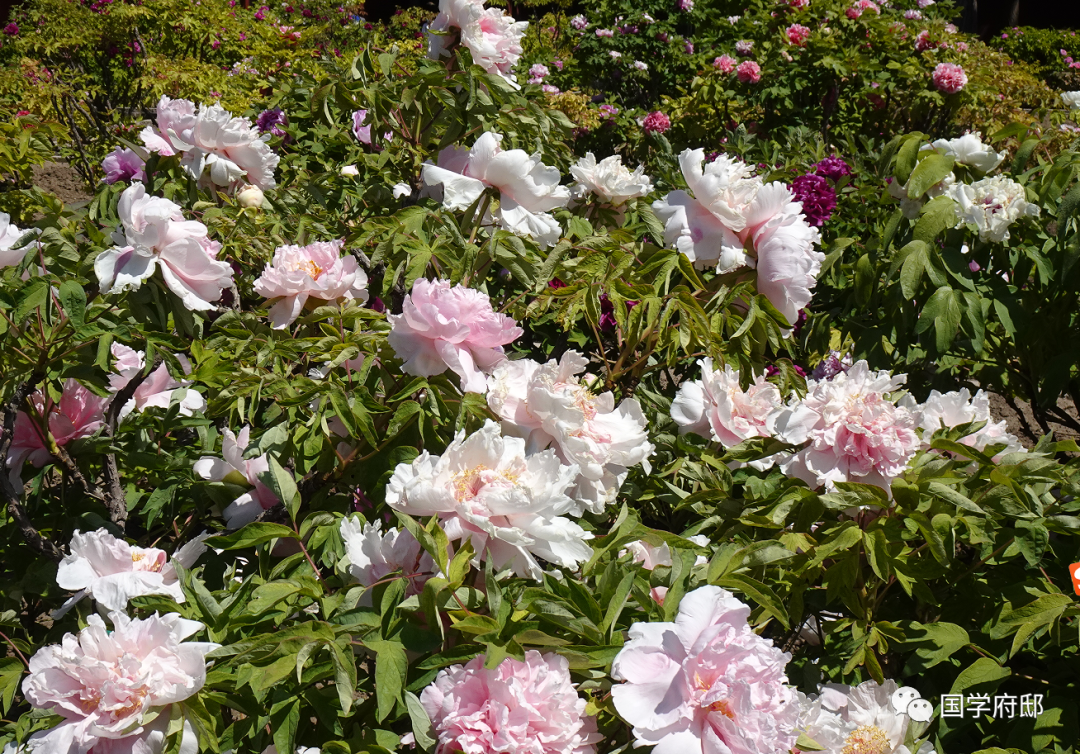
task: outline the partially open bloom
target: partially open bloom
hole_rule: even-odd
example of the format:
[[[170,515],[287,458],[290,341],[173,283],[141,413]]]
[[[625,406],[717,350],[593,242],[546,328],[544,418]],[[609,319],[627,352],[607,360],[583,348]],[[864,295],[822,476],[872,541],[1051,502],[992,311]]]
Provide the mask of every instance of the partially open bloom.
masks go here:
[[[748,83],[755,84],[759,82],[761,77],[761,69],[759,64],[754,61],[744,61],[736,67],[736,77],[743,83]]]
[[[60,401],[54,404],[39,391],[30,398],[35,413],[46,420],[49,434],[59,448],[73,441],[90,437],[103,425],[105,408],[108,402],[107,398],[98,397],[73,379],[67,379],[64,384]],[[36,420],[32,420],[26,412],[20,412],[15,419],[12,443],[9,449],[7,464],[14,477],[18,479],[19,471],[26,460],[39,469],[53,457]]]
[[[574,515],[580,514],[582,506],[597,513],[614,500],[631,466],[642,464],[648,474],[651,469],[647,458],[656,450],[648,438],[646,419],[636,399],[626,399],[616,406],[612,392],[595,393],[590,389],[596,378],[591,375],[579,376],[589,362],[577,351],[567,351],[559,361],[552,360],[542,365],[530,360],[507,361],[492,373],[489,406],[503,421],[507,432],[527,438],[529,451],[554,445],[563,460],[580,468],[575,495]]]
[[[191,132],[196,116],[196,105],[189,100],[179,99],[174,100],[164,95],[159,100],[156,111],[155,127],[147,126],[140,134],[142,141],[149,150],[167,156],[178,154],[191,144]]]
[[[713,66],[725,74],[729,74],[733,72],[737,65],[737,59],[725,54],[714,59]]]
[[[429,187],[441,186],[443,207],[457,211],[466,209],[478,200],[488,186],[499,189],[499,206],[493,216],[501,227],[518,235],[533,237],[541,246],[553,246],[561,235],[561,227],[548,211],[566,206],[570,198],[569,188],[560,185],[561,176],[558,169],[543,164],[539,153],[531,155],[520,149],[503,150],[500,145],[502,135],[486,131],[471,148],[448,147],[440,152],[437,165],[425,164],[422,171],[422,180]]]
[[[1062,92],[1061,97],[1065,105],[1067,105],[1072,111],[1080,110],[1080,91]]]
[[[288,245],[276,248],[272,262],[254,283],[253,291],[276,302],[269,309],[268,316],[275,329],[283,329],[293,323],[300,315],[310,298],[323,302],[339,302],[347,299],[365,302],[368,298],[367,277],[352,255],[340,256],[345,241],[336,240],[328,242],[314,242],[305,246]]]
[[[998,152],[988,145],[983,143],[979,132],[973,132],[954,139],[938,139],[932,143],[932,147],[941,154],[952,156],[957,164],[972,166],[983,173],[988,173],[997,167],[1008,155],[1007,151]]]
[[[922,444],[915,430],[919,420],[916,412],[896,402],[890,395],[898,390],[907,378],[903,375],[894,376],[886,371],[872,372],[865,361],[858,361],[845,373],[836,374],[829,380],[808,382],[808,393],[801,401],[795,400],[769,418],[769,428],[778,438],[793,444],[801,444],[809,440],[808,446],[783,463],[784,474],[802,479],[814,487],[824,485],[832,490],[837,482],[858,482],[876,485],[888,490],[893,479],[900,475]]]
[[[203,479],[214,482],[223,482],[250,488],[234,500],[223,512],[228,528],[233,529],[239,528],[256,519],[261,512],[271,508],[281,502],[275,493],[260,480],[259,476],[269,471],[269,461],[266,453],[246,460],[244,456],[249,444],[250,428],[246,426],[236,436],[227,427],[223,430],[222,453],[223,459],[209,456],[202,457],[194,464],[193,471]]]
[[[68,554],[59,565],[56,580],[61,589],[78,592],[52,617],[59,617],[80,600],[89,595],[102,607],[109,611],[124,611],[130,599],[139,596],[159,594],[168,596],[180,603],[186,601],[173,562],[190,569],[206,549],[204,540],[209,534],[198,537],[180,548],[171,559],[165,551],[153,547],[145,548],[133,546],[102,528],[92,532],[83,533],[76,529],[71,541]]]
[[[382,532],[382,522],[367,523],[355,516],[343,518],[340,525],[340,532],[345,545],[348,573],[359,584],[370,587],[399,570],[406,577],[407,595],[419,594],[429,578],[436,573],[437,567],[430,554],[423,550],[419,542],[408,531],[390,527],[386,532]]]
[[[102,168],[105,172],[105,183],[110,184],[123,180],[136,180],[141,181],[145,180],[144,162],[132,149],[117,147],[102,160]]]
[[[654,546],[643,540],[638,540],[628,543],[625,549],[619,552],[619,558],[629,552],[634,563],[640,563],[645,570],[651,571],[659,566],[672,566],[673,562],[670,548],[667,541],[658,546]],[[650,594],[657,603],[662,605],[669,590],[664,586],[658,586],[650,588]],[[694,535],[687,538],[691,542],[702,547],[709,547],[710,543],[706,535]],[[694,566],[704,565],[709,560],[703,555],[697,555]]]
[[[459,375],[463,392],[486,392],[486,380],[484,374],[505,358],[501,347],[515,341],[523,332],[511,317],[494,312],[488,294],[460,285],[452,286],[445,280],[430,281],[419,277],[404,301],[402,315],[387,315],[392,327],[388,342],[403,363],[401,368],[404,373],[427,377],[442,373],[448,368]]]
[[[799,710],[796,692],[788,686],[784,668],[791,657],[751,630],[747,621],[751,609],[718,586],[704,586],[684,595],[674,623],[634,623],[629,630],[629,639],[612,663],[612,678],[625,682],[612,687],[612,697],[617,711],[632,727],[637,746],[656,745],[655,751],[685,754],[780,754],[794,747]]]
[[[962,438],[959,442],[980,451],[992,444],[1002,444],[1006,446],[998,455],[1024,450],[1018,439],[1007,431],[1007,421],[994,422],[990,411],[989,396],[980,389],[973,398],[966,387],[960,390],[943,394],[936,390],[932,390],[926,401],[917,407],[919,418],[919,425],[923,430],[923,445],[928,448],[933,433],[942,428],[951,428],[973,422],[987,422],[983,428]]]
[[[386,503],[392,508],[414,516],[437,515],[450,540],[470,539],[480,561],[490,559],[498,570],[510,566],[518,576],[540,580],[543,573],[537,558],[571,569],[592,556],[592,548],[585,542],[593,536],[563,515],[575,506],[568,493],[578,472],[577,465],[564,465],[552,449],[526,455],[525,440],[502,436],[499,425],[488,420],[482,429],[467,437],[460,431],[441,456],[432,456],[425,450],[411,464],[399,463],[386,489]]]
[[[22,262],[34,242],[23,245],[17,245],[19,240],[28,233],[35,231],[21,229],[9,221],[11,216],[0,211],[0,268],[17,265]]]
[[[787,42],[792,45],[801,47],[805,45],[811,34],[811,30],[806,26],[799,24],[792,24],[785,30],[784,35]]]
[[[119,416],[121,420],[133,411],[142,412],[150,408],[168,409],[172,404],[175,393],[178,400],[178,413],[182,416],[192,416],[194,412],[204,410],[206,405],[204,398],[199,392],[186,387],[191,381],[179,381],[172,377],[166,365],[162,363],[137,387],[134,394],[121,409]],[[144,353],[115,342],[110,346],[111,354],[116,360],[114,373],[109,375],[110,390],[115,394],[120,391],[143,370],[145,364]],[[191,372],[190,364],[185,356],[177,354],[177,358],[186,373]]]
[[[570,172],[579,184],[572,190],[579,197],[591,192],[601,201],[618,207],[629,200],[647,195],[653,188],[650,178],[644,174],[644,167],[638,166],[632,174],[623,164],[619,155],[614,155],[597,162],[593,154],[589,152],[570,167]]]
[[[421,702],[433,725],[438,742],[434,754],[465,752],[471,754],[507,754],[519,752],[531,754],[595,754],[595,744],[603,738],[597,732],[595,719],[585,714],[586,701],[578,696],[570,677],[568,660],[557,654],[542,655],[534,650],[528,650],[523,661],[508,657],[493,669],[484,669],[484,657],[476,657],[465,665],[454,665],[439,672],[434,682],[421,693]]]
[[[947,193],[956,201],[957,227],[967,224],[976,226],[981,240],[1000,243],[1010,238],[1009,227],[1023,217],[1038,217],[1040,213],[1039,205],[1027,201],[1024,186],[1004,176],[999,175],[985,178],[971,184],[955,183]]]
[[[221,296],[224,289],[232,285],[233,270],[229,263],[215,259],[221,244],[208,239],[206,226],[200,222],[185,220],[181,208],[167,199],[147,196],[143,184],[135,182],[121,194],[118,211],[122,226],[113,235],[115,246],[99,254],[93,264],[103,294],[111,294],[138,288],[160,267],[166,286],[178,296],[188,310],[209,310]]]
[[[659,133],[663,133],[671,128],[671,123],[670,118],[664,113],[660,111],[654,111],[645,116],[642,125],[643,129],[648,133],[654,132]]]
[[[65,720],[53,728],[33,734],[29,743],[30,750],[40,749],[46,754],[81,754],[92,751],[148,752],[164,743],[164,732],[143,722],[148,714],[195,695],[205,684],[207,654],[221,645],[207,642],[187,642],[183,641],[203,629],[203,624],[181,618],[176,612],[137,620],[116,611],[109,616],[114,628],[110,632],[101,616],[90,615],[86,627],[77,634],[66,634],[61,644],[45,646],[29,660],[29,673],[22,686],[24,696],[33,707],[62,716]]]
[[[730,448],[752,437],[767,437],[771,435],[767,427],[767,419],[772,412],[784,404],[778,387],[767,381],[764,374],[757,375],[745,391],[740,386],[740,371],[726,365],[722,370],[714,369],[712,359],[706,357],[699,361],[702,372],[702,379],[682,382],[671,407],[671,416],[680,427],[680,433],[690,432],[713,439]]]
[[[932,73],[932,81],[935,88],[946,94],[954,94],[960,92],[967,84],[968,78],[962,67],[952,63],[939,63]]]
[[[460,41],[470,50],[474,62],[490,74],[499,75],[517,89],[516,79],[512,72],[523,51],[521,42],[529,22],[517,22],[499,8],[484,8],[482,0],[440,0],[439,13],[428,28],[429,58],[437,59],[448,51],[453,38],[444,32],[454,29],[460,30]]]

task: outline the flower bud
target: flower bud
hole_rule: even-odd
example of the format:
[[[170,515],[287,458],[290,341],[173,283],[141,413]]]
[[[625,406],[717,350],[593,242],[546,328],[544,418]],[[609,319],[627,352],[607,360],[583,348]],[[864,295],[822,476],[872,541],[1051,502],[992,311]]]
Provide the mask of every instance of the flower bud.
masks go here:
[[[237,200],[240,206],[244,208],[260,208],[264,198],[264,194],[262,190],[256,186],[249,184],[245,184],[243,188],[237,193]]]
[[[359,171],[355,165],[348,165],[341,168],[340,173],[343,176],[355,177],[359,175]]]

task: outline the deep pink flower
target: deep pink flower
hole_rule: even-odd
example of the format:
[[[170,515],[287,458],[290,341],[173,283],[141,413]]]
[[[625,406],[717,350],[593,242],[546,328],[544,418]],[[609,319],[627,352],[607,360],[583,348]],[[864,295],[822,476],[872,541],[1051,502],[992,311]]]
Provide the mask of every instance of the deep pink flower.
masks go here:
[[[661,111],[655,111],[644,117],[642,124],[643,129],[648,133],[654,132],[659,133],[665,133],[671,126],[671,122],[669,117]]]
[[[744,61],[737,66],[736,71],[736,75],[740,82],[754,84],[759,83],[761,76],[761,69],[758,63],[754,61]]]
[[[145,177],[143,160],[130,149],[117,147],[102,160],[102,169],[106,172],[105,183],[111,184],[122,180],[126,181],[133,180],[144,181]]]
[[[724,54],[714,59],[713,66],[725,74],[730,74],[735,70],[737,63],[736,59],[726,54]]]
[[[466,666],[455,665],[440,671],[434,682],[421,693],[421,701],[434,727],[438,742],[435,754],[466,752],[470,754],[593,754],[602,736],[597,733],[595,719],[585,714],[586,701],[578,696],[570,678],[568,661],[563,656],[528,650],[524,662],[508,657],[492,670],[484,669],[484,657],[473,658]]]
[[[11,22],[4,27],[4,33],[9,36],[17,36],[19,32],[19,28],[17,24],[13,22]]]
[[[260,133],[269,133],[274,136],[284,137],[286,133],[282,127],[288,125],[288,119],[282,108],[271,108],[263,111],[256,119],[256,126]]]
[[[68,379],[64,384],[60,401],[54,404],[39,391],[30,398],[36,414],[46,420],[49,433],[60,448],[69,443],[92,435],[103,425],[105,408],[109,399],[98,397],[73,379]],[[51,454],[36,421],[32,420],[26,412],[20,412],[16,418],[11,445],[7,461],[9,469],[17,476],[24,462],[28,460],[34,466],[39,468],[49,461]]]
[[[837,181],[842,177],[852,175],[851,168],[841,157],[829,156],[813,166],[815,174]]]
[[[820,227],[830,219],[832,212],[836,206],[836,195],[835,191],[825,178],[819,175],[803,175],[794,179],[791,185],[792,192],[797,200],[802,203],[802,211],[808,223],[813,226]]]
[[[798,10],[807,8],[810,4],[810,0],[788,0],[788,5],[792,8]]]
[[[807,27],[800,24],[791,24],[785,31],[785,37],[788,42],[795,46],[801,47],[805,45],[811,34],[811,30]]]
[[[434,376],[450,369],[460,376],[462,391],[482,393],[488,388],[484,374],[505,358],[502,347],[518,338],[524,332],[511,317],[494,312],[488,294],[460,285],[453,286],[446,280],[429,281],[419,277],[404,302],[402,315],[388,315],[392,328],[388,342],[403,363],[401,369],[405,373],[426,377]]]
[[[939,63],[935,68],[932,74],[933,85],[940,91],[946,94],[954,94],[960,92],[967,84],[968,78],[961,66],[951,63]]]

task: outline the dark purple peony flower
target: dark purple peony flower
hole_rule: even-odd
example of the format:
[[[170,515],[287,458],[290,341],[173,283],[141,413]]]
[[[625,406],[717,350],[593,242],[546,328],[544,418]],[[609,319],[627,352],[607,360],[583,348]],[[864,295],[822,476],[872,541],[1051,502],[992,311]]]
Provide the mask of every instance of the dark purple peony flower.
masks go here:
[[[852,175],[852,171],[850,167],[842,158],[831,156],[814,165],[815,174],[836,181],[842,177]]]
[[[820,227],[830,219],[833,210],[836,206],[836,192],[825,178],[819,175],[804,175],[796,178],[791,184],[791,188],[796,200],[802,203],[803,213],[808,223],[813,226]]]
[[[847,372],[853,364],[850,354],[841,358],[840,353],[834,350],[830,352],[828,356],[813,369],[812,378],[816,380],[830,380],[838,374]]]
[[[5,26],[3,30],[6,35],[11,36],[17,36],[19,33],[19,28],[17,24],[12,22]]]
[[[265,110],[257,117],[256,124],[261,133],[270,133],[275,136],[285,136],[286,134],[282,127],[288,124],[288,120],[286,115],[281,108],[273,108]]]

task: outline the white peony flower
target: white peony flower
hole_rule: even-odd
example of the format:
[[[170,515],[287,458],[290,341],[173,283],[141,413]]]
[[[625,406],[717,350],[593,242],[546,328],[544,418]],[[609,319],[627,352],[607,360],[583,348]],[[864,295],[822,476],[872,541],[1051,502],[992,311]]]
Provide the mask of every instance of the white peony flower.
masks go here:
[[[31,242],[25,245],[16,247],[15,245],[21,237],[31,232],[38,233],[38,229],[24,230],[19,228],[10,222],[10,215],[0,212],[0,268],[16,265],[22,262],[27,253],[37,242]]]
[[[888,679],[883,685],[871,680],[854,687],[837,684],[826,684],[810,710],[803,707],[801,721],[809,722],[808,735],[826,747],[827,754],[846,752],[872,752],[876,754],[911,754],[910,749],[904,744],[910,720],[905,713],[897,712],[892,704],[892,696],[899,688],[894,680]],[[934,750],[931,744],[924,742],[919,748],[917,754],[931,754]],[[826,740],[819,740],[811,730]]]
[[[974,167],[983,173],[987,173],[996,168],[1008,155],[1007,151],[997,152],[991,147],[983,143],[980,132],[972,132],[952,140],[940,139],[933,142],[932,148],[944,155],[952,156],[956,163]]]
[[[420,594],[426,581],[438,571],[433,559],[408,530],[388,529],[384,534],[381,522],[368,523],[356,516],[344,518],[340,524],[340,532],[345,544],[348,574],[359,584],[369,588],[394,572],[401,571],[407,580],[407,595]],[[370,605],[370,591],[363,596]]]
[[[1005,443],[1007,447],[994,458],[999,458],[1005,454],[1025,451],[1018,438],[1007,432],[1007,421],[994,422],[990,412],[989,396],[981,389],[972,397],[966,387],[959,390],[943,394],[933,389],[924,404],[917,407],[919,414],[919,425],[923,430],[923,445],[928,447],[933,433],[942,428],[951,428],[972,422],[988,422],[982,429],[961,439],[961,443],[981,451],[988,445]]]
[[[359,171],[356,165],[345,165],[340,170],[340,175],[347,177],[355,177],[359,175]]]
[[[460,42],[470,50],[474,62],[488,73],[500,76],[515,88],[520,88],[512,71],[523,51],[521,43],[529,22],[518,22],[498,8],[484,8],[482,0],[440,0],[439,13],[428,27],[429,58],[436,60],[447,54],[454,41],[451,35],[443,33],[455,28],[460,30]]]
[[[490,558],[497,569],[510,566],[518,576],[541,580],[543,572],[537,558],[571,569],[592,557],[592,548],[585,542],[593,536],[563,515],[574,509],[574,501],[568,494],[578,470],[576,465],[563,465],[553,449],[526,456],[524,439],[502,436],[498,425],[488,420],[483,428],[467,437],[460,431],[441,456],[432,456],[425,450],[410,464],[399,463],[387,487],[386,500],[390,507],[415,516],[437,515],[450,540],[470,539],[477,553],[477,561]]]
[[[191,384],[191,380],[177,380],[169,373],[166,364],[162,364],[146,377],[121,409],[119,416],[121,420],[134,411],[143,412],[150,408],[161,408],[166,410],[172,405],[174,397],[178,395],[178,412],[180,416],[190,416],[205,409],[206,403],[201,393],[185,386]],[[109,375],[110,391],[115,394],[119,392],[142,371],[145,365],[145,353],[114,342],[110,348],[112,356],[116,359],[115,372]],[[192,367],[184,354],[174,354],[186,373],[190,373]]]
[[[244,208],[256,209],[261,207],[264,200],[264,193],[259,187],[249,184],[245,184],[237,193],[236,197],[239,205]]]
[[[913,220],[918,218],[925,201],[945,194],[950,188],[956,184],[956,179],[954,174],[950,172],[947,176],[926,191],[926,200],[922,198],[914,199],[908,198],[907,189],[907,183],[901,184],[895,179],[891,179],[887,185],[887,190],[889,194],[900,202],[900,207],[905,218]]]
[[[1002,243],[1010,237],[1008,227],[1022,217],[1038,217],[1041,211],[1036,204],[1027,202],[1024,186],[1002,175],[982,179],[972,184],[957,184],[951,187],[948,193],[957,203],[957,226],[974,225],[978,230],[980,240]]]
[[[1080,91],[1062,92],[1061,97],[1065,105],[1067,105],[1072,111],[1080,110]]]
[[[644,174],[644,167],[638,166],[632,174],[622,163],[620,156],[614,155],[597,162],[593,154],[589,152],[570,167],[570,172],[578,182],[573,191],[579,198],[590,192],[594,194],[602,201],[619,207],[628,200],[648,195],[653,189],[650,178]]]
[[[199,180],[205,172],[212,183],[222,187],[238,185],[243,181],[265,191],[276,186],[274,172],[280,160],[267,144],[271,134],[261,135],[248,119],[234,116],[219,105],[201,106],[190,128],[190,143],[182,145],[183,156],[180,163],[194,179]]]
[[[552,360],[542,365],[527,359],[502,363],[493,371],[489,386],[489,407],[502,419],[507,432],[527,438],[530,451],[554,445],[563,460],[580,468],[575,497],[578,502],[571,512],[580,516],[581,506],[597,513],[614,500],[631,466],[641,463],[647,473],[652,469],[647,459],[656,449],[648,439],[646,419],[636,399],[626,399],[616,407],[612,392],[594,394],[590,389],[594,376],[578,377],[588,364],[586,358],[576,351],[567,351],[558,362]]]

